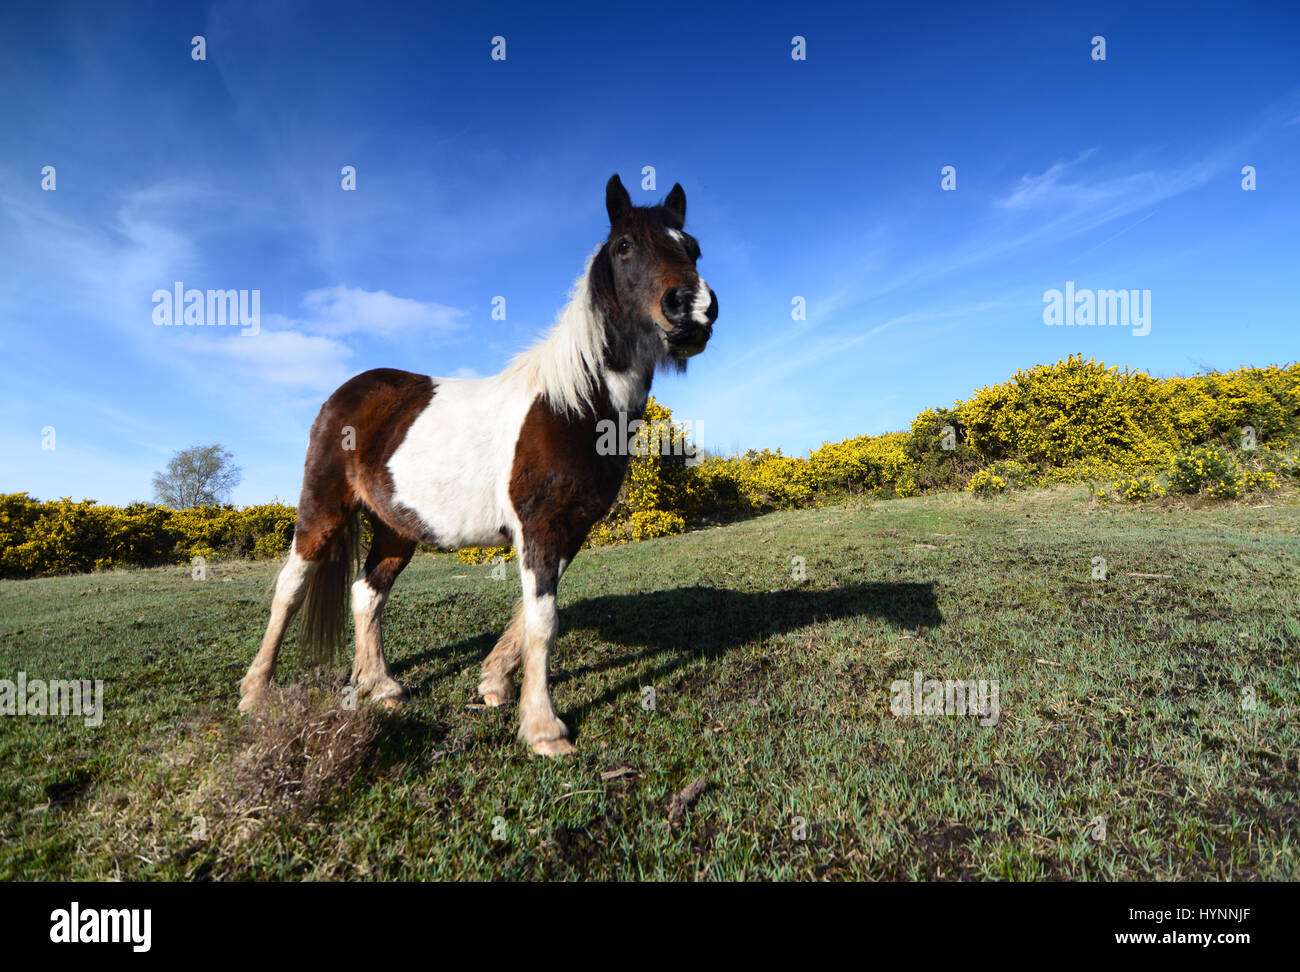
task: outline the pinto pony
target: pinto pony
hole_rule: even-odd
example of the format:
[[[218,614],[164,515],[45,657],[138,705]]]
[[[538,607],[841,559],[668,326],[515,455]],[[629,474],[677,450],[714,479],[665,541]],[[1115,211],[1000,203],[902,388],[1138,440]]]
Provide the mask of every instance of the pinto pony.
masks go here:
[[[629,456],[600,454],[598,423],[641,417],[656,369],[684,370],[686,359],[704,350],[718,312],[717,298],[698,274],[699,244],[685,232],[686,193],[676,184],[660,206],[636,207],[616,174],[605,187],[610,236],[594,253],[549,335],[492,377],[472,380],[435,378],[392,369],[370,370],[347,381],[325,402],[311,429],[292,549],[277,578],[269,625],[241,688],[240,712],[256,704],[270,683],[287,624],[303,608],[303,643],[332,659],[344,627],[348,585],[357,639],[351,679],[358,696],[395,705],[408,695],[391,673],[382,648],[381,614],[390,589],[420,543],[449,548],[511,544],[518,555],[523,596],[508,627],[484,662],[478,692],[489,706],[514,699],[513,673],[523,663],[519,738],[542,755],[572,752],[566,726],[554,713],[547,682],[549,655],[557,637],[556,587],[593,525],[608,511],[623,481]],[[368,514],[374,534],[360,577],[352,583],[361,513]]]

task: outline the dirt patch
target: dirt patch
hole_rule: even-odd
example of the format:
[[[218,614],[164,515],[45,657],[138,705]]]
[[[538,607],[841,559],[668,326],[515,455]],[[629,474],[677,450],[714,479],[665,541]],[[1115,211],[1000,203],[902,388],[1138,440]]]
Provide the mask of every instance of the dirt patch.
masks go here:
[[[52,782],[46,785],[44,793],[51,810],[66,810],[70,808],[85,795],[92,785],[92,778],[88,772],[78,772],[70,778]]]

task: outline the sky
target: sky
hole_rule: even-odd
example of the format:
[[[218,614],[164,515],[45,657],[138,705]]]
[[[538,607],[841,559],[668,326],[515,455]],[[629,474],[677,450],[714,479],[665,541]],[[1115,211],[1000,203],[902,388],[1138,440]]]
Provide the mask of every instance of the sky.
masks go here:
[[[679,181],[720,312],[713,339],[684,375],[658,376],[652,392],[711,449],[778,448],[799,456],[827,441],[906,428],[923,408],[949,405],[1020,370],[1075,354],[1164,376],[1300,359],[1300,4],[1280,3],[870,4],[362,4],[171,1],[3,4],[0,20],[0,491],[118,503],[150,499],[152,476],[180,448],[221,442],[244,470],[236,503],[296,502],[309,427],[324,398],[348,376],[380,365],[440,376],[490,376],[549,327],[590,252],[607,234],[603,183],[617,171],[639,205],[658,201]],[[259,292],[259,328],[157,326],[155,292],[183,287]],[[1135,290],[1149,320],[1094,328],[1044,324],[1045,294],[1074,290]],[[343,167],[355,167],[355,190],[343,189]]]

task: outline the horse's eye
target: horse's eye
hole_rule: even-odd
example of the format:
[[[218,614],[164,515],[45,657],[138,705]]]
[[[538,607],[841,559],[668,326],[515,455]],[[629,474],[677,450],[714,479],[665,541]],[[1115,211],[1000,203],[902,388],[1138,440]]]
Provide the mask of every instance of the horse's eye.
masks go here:
[[[617,245],[617,253],[620,255],[625,255],[630,252],[632,248],[632,242],[628,239],[624,238],[619,241]]]

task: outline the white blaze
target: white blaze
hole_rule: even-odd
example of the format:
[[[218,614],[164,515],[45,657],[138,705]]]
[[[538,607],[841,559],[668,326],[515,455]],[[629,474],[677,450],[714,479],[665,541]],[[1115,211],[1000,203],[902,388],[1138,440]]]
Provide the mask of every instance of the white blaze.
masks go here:
[[[710,290],[706,282],[701,278],[698,282],[698,286],[692,302],[692,316],[695,321],[702,324],[708,323],[708,311],[712,301]]]

